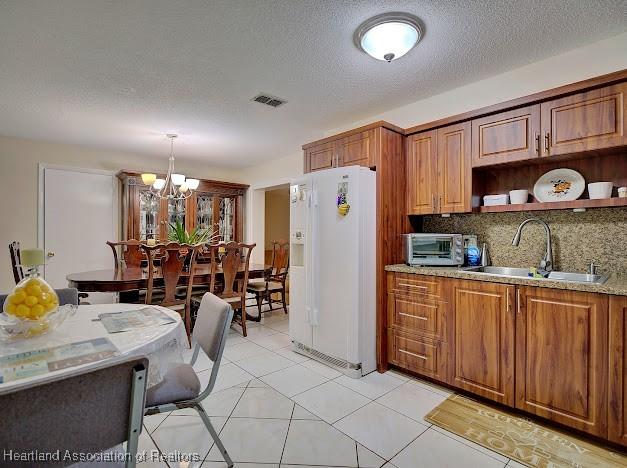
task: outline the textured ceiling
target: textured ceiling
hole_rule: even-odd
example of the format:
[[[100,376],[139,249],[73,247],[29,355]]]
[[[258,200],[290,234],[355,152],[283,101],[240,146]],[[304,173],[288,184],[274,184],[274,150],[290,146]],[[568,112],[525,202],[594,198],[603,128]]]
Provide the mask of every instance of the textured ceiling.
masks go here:
[[[442,0],[438,1],[326,0],[57,0],[53,1],[7,0],[0,1],[0,135],[82,144],[165,157],[169,149],[164,134],[178,131],[177,156],[198,159],[213,165],[239,167],[290,154],[323,131],[465,84],[623,32],[627,27],[627,7],[625,1]],[[407,11],[421,17],[427,32],[417,48],[391,65],[369,58],[354,47],[351,34],[362,21],[383,11]],[[284,98],[289,102],[276,110],[250,101],[260,91]]]

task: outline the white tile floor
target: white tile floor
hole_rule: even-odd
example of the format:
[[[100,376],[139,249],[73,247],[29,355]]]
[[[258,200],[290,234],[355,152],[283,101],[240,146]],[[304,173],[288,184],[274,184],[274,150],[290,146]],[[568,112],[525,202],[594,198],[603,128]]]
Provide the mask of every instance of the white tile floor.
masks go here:
[[[261,324],[249,322],[249,336],[245,338],[234,328],[230,334],[214,392],[203,405],[236,465],[244,468],[359,467],[413,468],[418,467],[510,467],[519,465],[505,457],[429,424],[422,417],[451,394],[449,390],[393,371],[383,374],[373,373],[359,380],[348,378],[331,368],[293,352],[289,347],[288,318],[282,311],[265,314]],[[206,429],[194,410],[183,410],[145,418],[140,449],[159,451],[170,460],[140,464],[141,467],[193,467],[214,468],[226,466]],[[211,361],[201,357],[195,366],[204,386],[209,376]],[[171,460],[177,453],[196,453],[200,462],[188,464]]]

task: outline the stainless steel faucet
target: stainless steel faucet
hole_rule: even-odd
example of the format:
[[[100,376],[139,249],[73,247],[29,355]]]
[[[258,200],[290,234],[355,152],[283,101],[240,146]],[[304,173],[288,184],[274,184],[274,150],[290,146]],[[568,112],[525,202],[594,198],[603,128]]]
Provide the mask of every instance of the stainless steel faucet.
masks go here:
[[[523,226],[531,222],[537,222],[544,226],[546,235],[546,252],[543,259],[541,261],[538,268],[540,273],[547,273],[553,270],[553,257],[551,235],[550,228],[546,222],[538,218],[533,217],[525,220],[520,224],[512,241],[512,246],[518,246],[520,241]]]

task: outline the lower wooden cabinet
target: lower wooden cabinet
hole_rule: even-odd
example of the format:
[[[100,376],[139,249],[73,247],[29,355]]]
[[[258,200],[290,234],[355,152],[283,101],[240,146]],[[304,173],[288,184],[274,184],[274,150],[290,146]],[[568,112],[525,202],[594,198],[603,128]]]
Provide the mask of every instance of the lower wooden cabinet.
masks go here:
[[[516,322],[516,407],[520,409],[595,435],[607,436],[607,427],[608,299],[606,295],[520,286]]]
[[[446,381],[447,368],[446,367],[446,353],[442,342],[427,338],[427,337],[392,328],[388,332],[388,356],[390,363],[431,378],[442,381]]]
[[[483,397],[603,438],[627,447],[627,297],[545,288],[395,273],[388,273],[387,351],[389,363]]]
[[[608,436],[609,440],[627,446],[627,380],[625,376],[627,372],[627,297],[611,296],[609,303],[609,373]]]
[[[496,401],[510,405],[514,405],[514,375],[515,319],[514,286],[484,282],[459,280],[452,282],[452,325],[450,329],[451,336],[450,341],[451,370],[450,383],[458,387]]]

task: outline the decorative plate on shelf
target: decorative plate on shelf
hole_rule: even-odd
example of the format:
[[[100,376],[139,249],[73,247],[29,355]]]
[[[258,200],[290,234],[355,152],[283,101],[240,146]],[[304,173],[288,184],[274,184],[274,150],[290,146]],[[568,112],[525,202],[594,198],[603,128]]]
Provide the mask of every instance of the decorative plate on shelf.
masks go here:
[[[533,189],[534,195],[538,202],[549,202],[572,201],[577,199],[581,196],[585,189],[585,180],[581,174],[574,170],[563,168],[548,171],[536,181]]]

